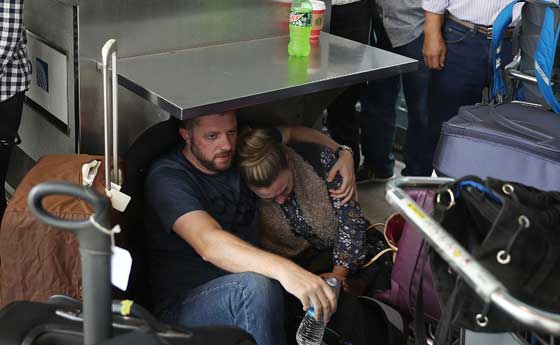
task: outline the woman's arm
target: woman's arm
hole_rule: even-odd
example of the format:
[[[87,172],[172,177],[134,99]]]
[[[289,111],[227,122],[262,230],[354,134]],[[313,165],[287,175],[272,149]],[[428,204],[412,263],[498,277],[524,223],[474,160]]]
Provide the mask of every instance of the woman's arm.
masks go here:
[[[338,199],[331,197],[331,201],[336,214],[338,225],[333,251],[333,261],[335,265],[332,272],[347,276],[350,273],[358,269],[362,264],[366,256],[366,233],[369,223],[365,217],[358,203],[353,200],[343,205]],[[323,179],[336,160],[336,156],[332,151],[326,150],[322,150],[320,160],[323,170]],[[341,182],[339,177],[327,182],[328,189],[337,188]]]
[[[336,188],[329,188],[330,196],[340,199],[342,204],[346,203],[351,199],[356,196],[357,191],[355,178],[354,163],[352,152],[345,150],[340,150],[341,154],[335,164],[330,168],[327,180],[332,181],[338,173],[342,178],[342,183]],[[278,127],[282,135],[282,143],[287,144],[298,142],[305,142],[319,144],[327,147],[335,153],[341,145],[326,135],[318,131],[311,128],[300,126],[290,126],[288,127]]]

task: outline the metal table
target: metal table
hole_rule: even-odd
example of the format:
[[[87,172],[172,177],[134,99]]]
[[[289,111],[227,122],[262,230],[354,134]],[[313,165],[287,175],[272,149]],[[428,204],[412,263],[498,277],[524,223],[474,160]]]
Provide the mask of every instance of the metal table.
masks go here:
[[[327,90],[412,71],[417,69],[417,61],[369,46],[322,32],[319,45],[313,46],[310,56],[305,58],[289,57],[287,53],[288,37],[284,36],[203,47],[171,52],[120,59],[118,63],[119,83],[123,86],[180,119],[185,119],[204,114],[224,111],[273,101],[289,97]]]

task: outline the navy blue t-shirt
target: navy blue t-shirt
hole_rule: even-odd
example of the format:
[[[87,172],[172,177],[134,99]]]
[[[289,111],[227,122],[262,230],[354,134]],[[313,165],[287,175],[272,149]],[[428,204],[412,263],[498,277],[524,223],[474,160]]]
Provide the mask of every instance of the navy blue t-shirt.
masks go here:
[[[178,218],[187,213],[198,210],[205,211],[216,220],[223,229],[250,243],[256,244],[256,197],[242,182],[236,168],[214,175],[208,175],[198,170],[185,159],[182,151],[184,143],[155,161],[150,168],[145,181],[145,216],[147,236],[146,238],[149,251],[150,278],[153,290],[156,313],[193,288],[228,273],[203,260],[199,254],[184,240],[173,231],[172,227]]]

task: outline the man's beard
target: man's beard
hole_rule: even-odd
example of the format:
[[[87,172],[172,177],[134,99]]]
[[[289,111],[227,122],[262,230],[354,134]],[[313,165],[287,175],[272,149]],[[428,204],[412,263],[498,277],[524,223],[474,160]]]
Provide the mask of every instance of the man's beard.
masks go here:
[[[218,167],[215,163],[213,159],[209,159],[202,154],[195,143],[190,144],[190,150],[193,155],[203,167],[213,172],[221,172],[225,171],[230,168],[232,160],[231,157],[232,153],[233,152],[229,151],[230,157],[229,163],[223,167]],[[227,152],[224,151],[217,154],[223,154]]]

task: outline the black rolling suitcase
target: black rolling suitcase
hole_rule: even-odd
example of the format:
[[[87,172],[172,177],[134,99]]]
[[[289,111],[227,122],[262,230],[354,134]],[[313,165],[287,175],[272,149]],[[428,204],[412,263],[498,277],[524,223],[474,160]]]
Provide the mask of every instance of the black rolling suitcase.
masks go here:
[[[110,266],[113,233],[109,228],[109,208],[106,200],[93,190],[62,182],[48,182],[35,186],[30,192],[28,201],[30,210],[40,219],[51,226],[73,232],[78,237],[81,259],[84,303],[60,296],[54,298],[48,303],[26,302],[13,302],[0,311],[0,345],[37,344],[45,345],[102,344],[107,345],[116,344],[176,344],[195,345],[202,344],[247,345],[254,344],[253,337],[241,330],[222,326],[185,329],[164,324],[155,319],[148,311],[130,301],[111,301]],[[46,212],[42,204],[43,198],[54,195],[65,195],[81,199],[93,206],[94,214],[89,220],[65,220],[54,216]]]

